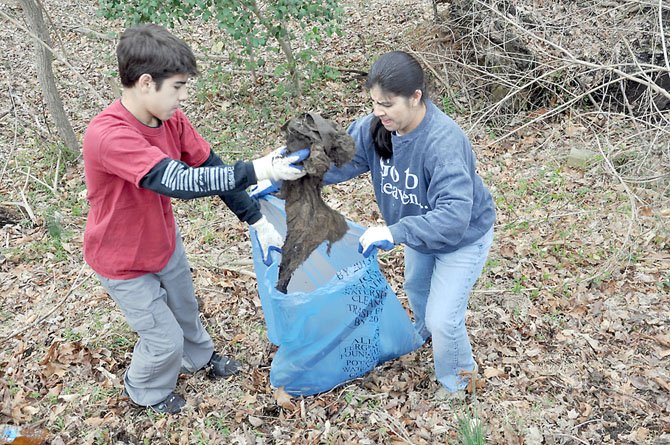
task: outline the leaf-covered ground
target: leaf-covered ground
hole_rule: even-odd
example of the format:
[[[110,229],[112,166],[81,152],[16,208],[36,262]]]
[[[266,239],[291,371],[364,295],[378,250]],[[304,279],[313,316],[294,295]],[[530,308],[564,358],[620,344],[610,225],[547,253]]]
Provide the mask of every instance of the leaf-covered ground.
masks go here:
[[[199,374],[179,379],[178,390],[187,397],[190,406],[179,416],[163,416],[131,406],[122,395],[121,376],[130,359],[135,337],[82,258],[81,243],[87,208],[81,159],[59,150],[55,130],[46,113],[31,56],[33,47],[17,4],[11,1],[2,6],[0,33],[3,57],[0,67],[0,205],[15,212],[18,222],[0,229],[0,423],[35,424],[49,430],[50,444],[262,444],[323,443],[342,444],[459,443],[464,426],[481,426],[491,444],[670,444],[670,199],[666,188],[623,181],[603,156],[573,167],[567,160],[573,147],[594,150],[619,144],[644,145],[630,135],[646,135],[624,118],[568,114],[530,127],[498,143],[486,128],[470,129],[482,174],[499,206],[495,242],[487,267],[471,298],[468,323],[480,374],[477,390],[465,403],[437,401],[431,350],[427,347],[377,368],[367,376],[322,395],[294,399],[270,386],[268,376],[275,347],[268,343],[252,266],[247,230],[214,198],[175,204],[202,307],[202,318],[220,349],[246,363],[242,375],[216,383]],[[201,77],[194,83],[186,110],[199,129],[228,160],[246,158],[281,144],[280,126],[296,111],[318,111],[345,125],[370,108],[359,76],[347,70],[335,80],[317,82],[297,104],[274,95],[279,79],[268,74],[254,81],[228,62],[226,51],[235,51],[212,26],[192,22],[176,30],[200,55]],[[95,2],[50,0],[43,3],[49,12],[56,50],[68,60],[54,63],[66,108],[79,138],[92,116],[114,97],[114,35],[123,25],[95,18]],[[344,4],[344,35],[325,39],[317,49],[327,65],[349,70],[366,70],[375,55],[392,48],[431,52],[424,42],[432,29],[430,2],[372,1],[348,0]],[[328,203],[362,225],[380,222],[367,178],[327,189]],[[401,250],[379,256],[382,268],[403,303]]]

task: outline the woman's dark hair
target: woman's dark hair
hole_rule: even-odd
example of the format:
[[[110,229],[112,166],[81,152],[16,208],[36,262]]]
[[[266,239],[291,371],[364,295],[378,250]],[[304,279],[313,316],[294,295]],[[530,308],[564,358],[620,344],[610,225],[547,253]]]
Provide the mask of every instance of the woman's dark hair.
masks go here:
[[[156,89],[160,89],[164,79],[176,74],[197,75],[197,66],[195,57],[188,45],[161,26],[152,24],[146,24],[126,29],[121,36],[116,50],[120,79],[123,87],[132,87],[142,74],[149,73],[156,84]]]
[[[372,66],[366,80],[366,88],[369,90],[377,86],[384,92],[404,97],[409,98],[418,90],[422,91],[421,101],[424,102],[427,96],[423,69],[414,57],[404,51],[392,51],[379,57]],[[383,127],[381,121],[378,117],[374,117],[371,123],[371,132],[376,151],[384,160],[389,158],[393,155],[391,133]]]

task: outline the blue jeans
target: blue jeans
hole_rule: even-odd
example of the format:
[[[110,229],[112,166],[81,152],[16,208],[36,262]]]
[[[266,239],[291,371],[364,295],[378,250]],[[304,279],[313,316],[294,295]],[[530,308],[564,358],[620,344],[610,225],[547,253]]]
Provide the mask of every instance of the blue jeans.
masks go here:
[[[476,367],[472,354],[472,350],[465,324],[465,316],[470,293],[484,266],[493,240],[493,228],[477,241],[454,252],[438,254],[424,254],[405,246],[405,283],[404,287],[414,314],[415,326],[424,339],[432,336],[432,344],[436,376],[438,381],[451,393],[465,388],[468,383],[467,373],[474,371]]]

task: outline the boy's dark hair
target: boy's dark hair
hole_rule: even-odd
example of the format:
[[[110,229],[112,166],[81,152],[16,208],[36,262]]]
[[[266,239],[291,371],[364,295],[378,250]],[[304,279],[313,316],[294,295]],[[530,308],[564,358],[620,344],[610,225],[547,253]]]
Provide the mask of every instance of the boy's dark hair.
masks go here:
[[[408,98],[412,96],[416,90],[422,91],[421,102],[425,102],[427,95],[423,69],[416,59],[406,52],[400,51],[392,51],[379,57],[372,66],[366,80],[366,89],[370,89],[377,86],[384,92]],[[375,116],[371,123],[371,130],[376,152],[384,159],[389,159],[393,153],[391,133],[384,128],[379,118]]]
[[[126,29],[121,36],[116,50],[120,79],[123,87],[132,87],[142,74],[149,73],[156,84],[156,89],[159,90],[164,79],[176,74],[197,75],[197,66],[195,57],[188,45],[161,26],[152,24],[145,24]]]

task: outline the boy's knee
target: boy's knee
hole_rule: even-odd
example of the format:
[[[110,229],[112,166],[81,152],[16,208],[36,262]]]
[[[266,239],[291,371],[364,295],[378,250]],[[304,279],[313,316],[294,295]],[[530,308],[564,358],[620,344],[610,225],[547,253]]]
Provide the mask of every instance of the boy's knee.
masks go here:
[[[183,352],[184,344],[183,331],[177,324],[168,328],[154,329],[150,332],[140,333],[144,346],[151,355],[166,357],[176,356],[181,357]]]
[[[183,350],[184,344],[183,332],[181,328],[177,326],[168,332],[164,332],[162,336],[157,339],[156,346],[165,354],[175,355],[181,358]]]

